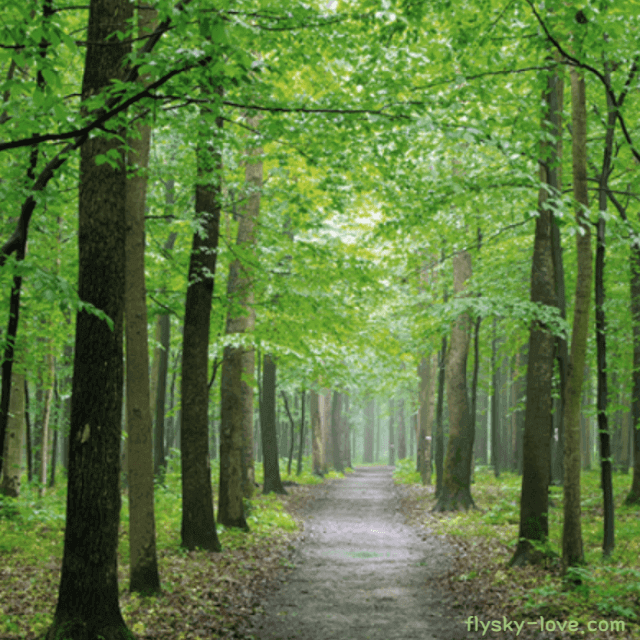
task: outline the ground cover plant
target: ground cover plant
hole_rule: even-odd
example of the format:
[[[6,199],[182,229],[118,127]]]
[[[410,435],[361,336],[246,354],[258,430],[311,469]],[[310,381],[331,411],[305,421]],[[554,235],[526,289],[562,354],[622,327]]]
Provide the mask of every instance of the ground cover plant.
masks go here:
[[[489,468],[476,467],[472,493],[477,508],[464,513],[434,514],[430,511],[435,502],[435,486],[420,486],[414,460],[406,459],[397,464],[394,479],[402,497],[402,509],[409,523],[420,527],[424,535],[440,535],[446,537],[456,551],[447,580],[461,623],[470,616],[477,616],[481,620],[535,620],[542,616],[547,620],[562,621],[575,620],[584,631],[589,621],[601,622],[610,628],[586,634],[599,638],[640,639],[640,538],[640,512],[623,504],[628,490],[629,476],[616,472],[613,477],[616,519],[616,548],[608,561],[602,560],[602,496],[599,470],[583,471],[581,496],[583,539],[586,565],[569,570],[568,577],[579,580],[580,584],[572,586],[563,578],[560,567],[563,502],[562,487],[552,486],[547,549],[551,557],[545,566],[530,566],[512,569],[507,566],[517,542],[521,477],[504,471],[497,480]],[[533,629],[524,628],[518,637],[557,638],[578,637],[565,630],[542,635],[537,627]],[[611,629],[613,621],[624,621],[624,631]]]
[[[198,551],[188,552],[180,547],[180,462],[174,451],[170,460],[164,483],[156,485],[155,496],[156,531],[159,567],[163,592],[159,597],[146,597],[128,592],[129,550],[128,530],[129,512],[126,490],[122,495],[118,558],[120,603],[124,618],[139,639],[178,640],[201,637],[242,638],[241,627],[247,616],[260,611],[261,600],[283,576],[290,563],[293,542],[301,532],[300,511],[311,498],[309,486],[341,477],[333,471],[323,479],[311,474],[309,457],[303,460],[303,472],[299,476],[286,474],[286,460],[280,459],[282,480],[298,484],[287,486],[288,496],[261,495],[258,487],[254,498],[246,502],[249,534],[216,525],[223,549],[221,553]],[[40,497],[37,483],[29,485],[24,480],[22,495],[18,500],[2,499],[0,523],[0,640],[34,640],[42,635],[50,625],[57,598],[63,547],[66,501],[66,481],[62,477],[56,486]],[[218,464],[213,460],[214,499],[217,504]],[[262,465],[256,465],[256,481],[262,481]]]

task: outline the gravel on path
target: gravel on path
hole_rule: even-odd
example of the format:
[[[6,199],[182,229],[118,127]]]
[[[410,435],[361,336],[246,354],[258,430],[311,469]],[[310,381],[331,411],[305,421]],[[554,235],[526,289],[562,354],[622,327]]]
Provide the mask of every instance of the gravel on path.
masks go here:
[[[299,540],[292,558],[295,568],[285,577],[281,588],[274,592],[263,605],[264,613],[253,616],[245,637],[261,640],[456,640],[466,637],[466,626],[447,612],[444,592],[439,586],[439,578],[448,567],[448,556],[454,552],[440,537],[426,537],[405,523],[400,510],[400,499],[392,479],[393,467],[360,467],[343,479],[314,487],[314,499],[303,509],[304,533]]]

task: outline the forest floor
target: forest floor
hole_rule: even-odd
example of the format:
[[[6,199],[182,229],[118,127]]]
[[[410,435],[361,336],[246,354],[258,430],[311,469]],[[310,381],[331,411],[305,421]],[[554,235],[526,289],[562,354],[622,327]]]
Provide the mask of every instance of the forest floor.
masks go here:
[[[452,617],[441,588],[442,577],[451,564],[452,547],[446,543],[443,536],[425,535],[417,528],[404,525],[399,492],[392,479],[393,467],[360,467],[343,479],[310,487],[311,499],[298,513],[304,517],[304,531],[291,558],[295,568],[283,576],[281,586],[263,602],[264,613],[253,614],[250,626],[243,630],[247,638],[262,640],[455,640],[468,637],[461,620]]]

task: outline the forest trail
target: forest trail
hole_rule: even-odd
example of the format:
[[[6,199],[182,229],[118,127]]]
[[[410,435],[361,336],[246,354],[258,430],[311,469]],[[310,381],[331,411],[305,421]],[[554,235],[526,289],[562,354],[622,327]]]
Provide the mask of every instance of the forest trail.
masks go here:
[[[361,467],[345,478],[327,485],[318,485],[315,498],[304,511],[304,536],[300,538],[293,559],[296,567],[286,577],[282,587],[264,603],[265,614],[252,617],[253,627],[247,630],[247,637],[262,640],[451,640],[464,636],[465,627],[446,615],[437,579],[446,569],[450,549],[436,536],[422,539],[417,530],[405,525],[399,509],[400,501],[392,479],[392,467]]]

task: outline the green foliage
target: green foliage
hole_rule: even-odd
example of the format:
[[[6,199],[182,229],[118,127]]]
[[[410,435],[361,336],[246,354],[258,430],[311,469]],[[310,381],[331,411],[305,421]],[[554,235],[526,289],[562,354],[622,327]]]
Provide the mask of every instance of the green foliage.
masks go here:
[[[393,477],[396,482],[400,484],[412,484],[421,482],[420,474],[416,470],[416,461],[412,458],[406,458],[396,461],[395,469],[393,473]]]

